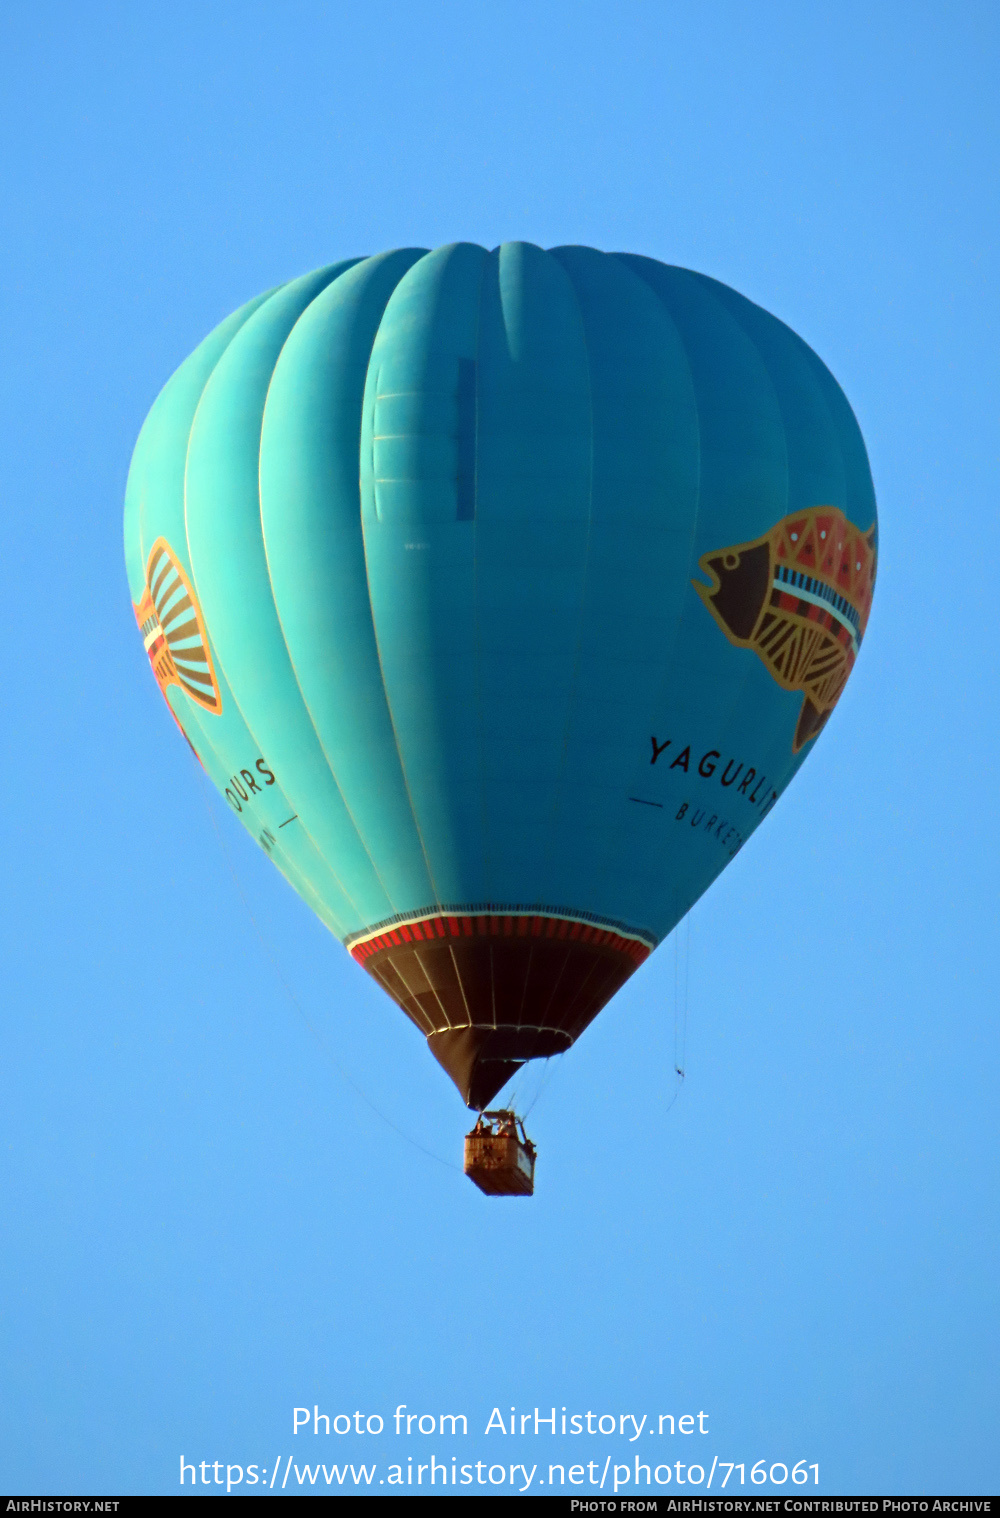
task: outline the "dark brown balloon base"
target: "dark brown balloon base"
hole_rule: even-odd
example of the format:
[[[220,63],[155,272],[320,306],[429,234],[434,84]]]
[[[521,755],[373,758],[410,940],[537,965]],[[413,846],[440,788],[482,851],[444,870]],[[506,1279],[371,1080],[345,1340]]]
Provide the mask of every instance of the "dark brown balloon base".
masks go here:
[[[480,1111],[526,1061],[564,1052],[651,952],[652,945],[644,939],[614,927],[565,915],[457,913],[431,915],[368,934],[350,943],[350,952],[426,1035],[432,1053],[454,1081],[468,1106]]]
[[[574,1040],[570,1035],[559,1030],[532,1028],[501,1024],[497,1026],[469,1026],[428,1034],[429,1050],[455,1082],[467,1105],[474,1110],[481,1110],[527,1060],[564,1052]]]

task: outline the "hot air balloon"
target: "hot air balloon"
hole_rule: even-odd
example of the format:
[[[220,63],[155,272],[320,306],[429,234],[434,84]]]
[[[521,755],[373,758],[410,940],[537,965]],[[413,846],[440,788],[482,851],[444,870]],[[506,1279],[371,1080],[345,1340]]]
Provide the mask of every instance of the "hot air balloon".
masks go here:
[[[299,894],[421,1032],[469,1106],[481,1111],[525,1061],[565,1052],[748,840],[812,748],[851,673],[868,621],[876,569],[876,506],[865,446],[848,402],[823,362],[787,326],[715,279],[639,256],[511,242],[491,251],[469,244],[397,251],[330,265],[263,294],[226,318],[177,370],[153,405],[134,450],[125,503],[125,545],[133,606],[157,682],[192,749],[228,803]]]

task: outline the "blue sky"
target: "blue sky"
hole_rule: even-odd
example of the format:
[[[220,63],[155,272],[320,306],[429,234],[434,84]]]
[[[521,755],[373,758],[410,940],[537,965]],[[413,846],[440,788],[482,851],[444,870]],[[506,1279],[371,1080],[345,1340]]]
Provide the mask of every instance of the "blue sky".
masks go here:
[[[314,3],[8,7],[1,24],[4,289],[2,591],[6,620],[3,741],[5,994],[0,1057],[0,1488],[17,1492],[172,1492],[186,1460],[378,1459],[380,1475],[406,1455],[490,1459],[492,1407],[670,1415],[707,1411],[709,1434],[660,1441],[670,1459],[746,1463],[817,1462],[823,1492],[982,1492],[995,1487],[997,1339],[997,599],[997,12],[990,4],[427,3],[362,8]],[[863,656],[834,718],[781,804],[692,914],[685,1084],[674,1104],[674,947],[663,946],[548,1078],[530,1123],[541,1152],[538,1193],[530,1204],[489,1202],[457,1172],[466,1114],[414,1031],[312,918],[213,795],[162,706],[135,630],[121,557],[121,502],[131,447],[156,390],[210,327],[255,292],[338,257],[462,239],[625,248],[713,274],[786,320],[821,354],[848,393],[868,442],[881,516],[880,580]],[[466,1438],[292,1438],[292,1407],[389,1415],[402,1402],[412,1411],[467,1413]],[[600,1437],[519,1444],[531,1461],[634,1458],[636,1447]]]

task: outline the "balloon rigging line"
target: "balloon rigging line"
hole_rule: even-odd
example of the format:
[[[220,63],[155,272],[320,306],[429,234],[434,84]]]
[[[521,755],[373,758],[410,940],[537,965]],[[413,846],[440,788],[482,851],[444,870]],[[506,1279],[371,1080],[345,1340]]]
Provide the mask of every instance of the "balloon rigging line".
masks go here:
[[[689,910],[685,922],[686,942],[683,1015],[681,1065],[682,1072],[686,1072],[686,1053],[687,1047],[691,945],[693,921],[693,912]]]
[[[427,1156],[447,1168],[461,1172],[459,1167],[427,1148],[395,1123],[380,1109],[356,1083],[337,1059],[320,1033],[312,1023],[288,983],[247,899],[208,796],[205,791],[203,778],[199,777],[203,787],[203,794],[216,836],[225,858],[234,883],[259,940],[286,995],[321,1050],[343,1080],[386,1125],[407,1142]]]
[[[522,1121],[526,1121],[532,1110],[539,1100],[553,1073],[554,1067],[550,1056],[544,1056],[544,1068],[536,1091],[522,1117]],[[510,1079],[518,1083],[512,1085],[506,1100],[506,1106],[512,1110],[516,1110],[517,1099],[522,1089],[521,1081],[528,1068],[531,1061],[526,1061],[520,1072]]]
[[[540,1084],[525,1114],[525,1119],[528,1117],[540,1098],[551,1077],[554,1072],[551,1056],[545,1057],[545,1066]]]
[[[691,912],[689,911],[682,922],[674,930],[674,1066],[676,1075],[683,1081],[686,1074],[686,1054],[689,1000],[691,933]]]
[[[673,1050],[675,1082],[675,1090],[664,1110],[664,1115],[670,1111],[684,1088],[686,1077],[686,1057],[691,931],[691,914],[689,910],[684,921],[675,927],[673,935],[674,944]],[[682,956],[682,932],[683,936],[683,967],[681,962]]]

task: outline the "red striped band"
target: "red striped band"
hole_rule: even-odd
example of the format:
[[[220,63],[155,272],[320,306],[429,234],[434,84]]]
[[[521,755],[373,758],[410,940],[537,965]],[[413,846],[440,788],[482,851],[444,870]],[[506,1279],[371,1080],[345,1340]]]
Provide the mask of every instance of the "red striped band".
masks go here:
[[[383,929],[369,937],[356,938],[349,946],[349,953],[361,965],[382,950],[407,944],[447,939],[474,938],[540,938],[586,942],[617,951],[637,966],[647,958],[653,946],[643,940],[597,924],[566,917],[529,914],[447,914],[426,916]]]

